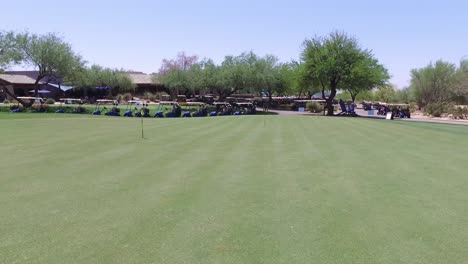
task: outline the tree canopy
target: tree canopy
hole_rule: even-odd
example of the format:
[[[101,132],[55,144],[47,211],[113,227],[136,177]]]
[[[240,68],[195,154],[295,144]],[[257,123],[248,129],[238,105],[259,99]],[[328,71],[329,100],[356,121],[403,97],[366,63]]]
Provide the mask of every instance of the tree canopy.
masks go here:
[[[79,73],[76,73],[74,84],[77,88],[85,90],[93,89],[97,87],[102,87],[108,89],[109,93],[113,93],[133,91],[136,87],[135,85],[125,72],[125,70],[112,69],[103,67],[98,65],[93,65],[90,67],[86,67],[81,69]]]
[[[435,64],[431,63],[426,67],[418,69],[413,69],[411,72],[411,84],[410,86],[418,104],[423,107],[429,104],[447,103],[452,100],[454,96],[453,92],[458,80],[457,77],[457,67],[453,64],[439,60]]]
[[[71,45],[63,40],[61,37],[53,33],[49,33],[41,35],[27,33],[20,33],[9,32],[1,34],[2,51],[7,55],[1,60],[4,65],[15,63],[28,67],[33,67],[38,73],[35,83],[35,96],[37,96],[40,82],[58,81],[59,83],[66,79],[72,79],[77,72],[84,66],[84,62],[82,58],[72,50]],[[14,94],[10,94],[11,97],[17,98]],[[30,105],[26,102],[20,101],[26,105]],[[6,93],[11,93],[6,89]]]
[[[385,83],[389,77],[387,71],[378,61],[369,50],[363,49],[359,46],[357,40],[341,32],[332,32],[328,37],[317,37],[304,41],[304,50],[302,53],[302,59],[305,68],[302,76],[304,83],[311,83],[314,87],[318,87],[322,92],[323,97],[325,98],[325,91],[330,91],[330,95],[326,99],[328,115],[333,115],[333,100],[336,95],[338,89],[348,89],[354,97],[360,90],[368,90]]]

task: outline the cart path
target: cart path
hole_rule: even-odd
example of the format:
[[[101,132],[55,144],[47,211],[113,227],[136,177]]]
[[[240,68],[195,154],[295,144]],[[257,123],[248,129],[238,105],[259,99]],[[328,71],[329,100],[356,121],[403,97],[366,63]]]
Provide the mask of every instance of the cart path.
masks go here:
[[[425,118],[413,117],[409,119],[406,118],[402,119],[394,119],[393,121],[416,122],[439,123],[443,124],[462,125],[468,126],[468,120],[451,120],[437,119]],[[303,116],[321,116],[321,114],[316,114],[307,112],[303,112],[283,110],[269,110],[269,112],[279,115],[292,116],[290,115]],[[366,118],[385,119],[385,116],[381,116],[377,115],[369,116],[366,111],[360,109],[356,109],[357,114],[361,117]],[[262,108],[257,108],[257,111],[262,111]]]

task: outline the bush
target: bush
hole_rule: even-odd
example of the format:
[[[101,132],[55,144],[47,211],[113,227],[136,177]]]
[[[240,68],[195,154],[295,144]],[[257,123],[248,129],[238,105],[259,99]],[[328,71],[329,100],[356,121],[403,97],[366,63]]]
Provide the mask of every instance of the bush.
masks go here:
[[[131,93],[125,93],[123,94],[117,94],[116,98],[119,100],[122,100],[127,102],[133,99],[133,97]]]
[[[61,110],[65,113],[81,113],[86,114],[84,113],[91,114],[94,110],[94,108],[92,107],[81,106],[65,105],[49,105],[47,108],[47,112],[51,113],[55,113],[56,111],[60,109]]]
[[[430,115],[434,117],[440,117],[444,114],[451,112],[452,106],[446,103],[431,103],[433,104],[428,104],[425,108],[425,112]]]
[[[6,99],[3,101],[3,104],[10,104],[10,100]]]
[[[157,95],[159,94],[154,94],[150,92],[146,92],[145,94],[144,92],[143,99],[150,101],[154,101],[152,102],[159,100],[160,100],[160,96]]]
[[[452,118],[457,119],[467,119],[468,117],[468,107],[466,106],[456,106],[452,108],[451,111]]]
[[[11,110],[20,109],[22,112],[24,109],[23,105],[19,104],[12,104],[14,105],[10,105],[9,108]]]
[[[414,113],[418,108],[418,107],[417,103],[413,102],[412,101],[409,105],[409,109],[411,113]]]
[[[308,102],[306,105],[306,110],[311,112],[314,113],[319,113],[323,111],[323,106],[321,105],[317,102]]]
[[[45,104],[51,105],[55,104],[55,100],[51,98],[48,98],[45,102]]]
[[[47,112],[47,105],[45,104],[35,104],[31,106],[30,111],[34,113],[38,112],[40,113]]]

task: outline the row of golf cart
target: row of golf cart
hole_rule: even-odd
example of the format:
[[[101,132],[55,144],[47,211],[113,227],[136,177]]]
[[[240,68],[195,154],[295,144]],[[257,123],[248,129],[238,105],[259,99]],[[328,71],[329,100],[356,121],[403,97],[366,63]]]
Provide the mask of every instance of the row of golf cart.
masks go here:
[[[381,115],[385,116],[389,113],[391,113],[391,118],[411,118],[410,104],[406,104],[387,103],[379,102],[370,102],[366,101],[362,103],[364,111],[365,110],[377,110],[377,115]]]
[[[170,101],[162,101],[157,104],[158,106],[154,114],[150,113],[149,105],[144,102],[138,101],[128,101],[126,107],[122,114],[117,101],[104,99],[97,100],[93,115],[119,116],[130,117],[154,117],[161,118],[196,117],[217,116],[240,115],[256,114],[255,107],[252,103],[236,103],[232,104],[225,102],[217,102],[213,103],[212,111],[208,111],[208,107],[205,103],[199,102],[185,102],[186,109],[184,110],[178,102]]]

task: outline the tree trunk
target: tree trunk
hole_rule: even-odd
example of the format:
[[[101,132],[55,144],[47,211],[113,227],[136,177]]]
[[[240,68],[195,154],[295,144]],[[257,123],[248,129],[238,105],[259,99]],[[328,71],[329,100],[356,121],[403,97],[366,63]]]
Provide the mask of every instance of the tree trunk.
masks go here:
[[[40,87],[40,83],[39,85],[40,80],[44,78],[41,74],[39,74],[34,84],[35,90],[34,97],[38,97],[38,91]]]
[[[333,85],[331,85],[331,91],[329,96],[326,100],[327,115],[329,116],[333,116],[334,115],[334,111],[333,100],[336,94],[336,87]],[[324,95],[324,92],[323,93]]]
[[[29,107],[33,105],[34,101],[35,100],[30,100],[30,102],[27,102],[21,99],[17,98],[17,96],[9,91],[9,90],[5,88],[5,89],[2,90],[6,92],[5,93],[9,94],[8,95],[16,100],[20,103],[25,107]]]

